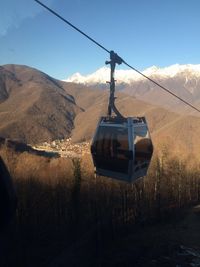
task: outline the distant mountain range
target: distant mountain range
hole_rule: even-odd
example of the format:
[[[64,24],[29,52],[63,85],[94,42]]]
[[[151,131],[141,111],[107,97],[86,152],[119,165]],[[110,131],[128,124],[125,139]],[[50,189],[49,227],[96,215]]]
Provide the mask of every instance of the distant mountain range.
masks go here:
[[[143,71],[143,74],[154,80],[164,86],[172,92],[176,94],[185,100],[189,101],[190,103],[199,105],[200,99],[200,65],[191,65],[193,64],[183,65],[176,64],[165,68],[160,68],[153,66]],[[116,88],[121,91],[125,93],[147,102],[161,106],[167,108],[176,112],[184,112],[193,114],[192,110],[189,109],[177,99],[168,94],[160,88],[136,72],[132,70],[120,70],[116,69],[115,75],[116,81]],[[91,74],[84,76],[79,73],[76,73],[67,79],[66,80],[67,82],[71,82],[99,88],[108,88],[108,85],[106,85],[106,81],[109,81],[110,70],[108,67],[104,67]]]
[[[185,65],[183,65],[176,64],[168,67],[162,68],[161,68],[154,66],[150,67],[143,71],[141,72],[145,75],[151,78],[164,79],[172,78],[176,76],[183,76],[187,79],[188,76],[189,80],[191,78],[199,78],[200,76],[200,64],[196,65],[189,64]],[[103,84],[104,84],[109,80],[110,74],[110,68],[108,67],[102,67],[95,72],[91,74],[87,75],[84,76],[77,72],[70,77],[65,80],[65,81],[88,85]],[[115,74],[117,81],[118,84],[126,84],[130,85],[138,81],[144,80],[145,78],[133,70],[122,70],[116,68]],[[186,81],[187,84],[187,80]]]
[[[74,143],[91,139],[95,130],[97,122],[100,116],[106,114],[108,101],[108,90],[104,90],[99,84],[88,86],[71,82],[66,82],[57,80],[40,71],[27,66],[13,65],[5,65],[0,67],[0,137],[15,139],[33,144],[51,140],[60,139],[71,136]],[[133,85],[126,84],[123,89],[119,89],[116,94],[116,104],[120,111],[126,116],[146,116],[156,150],[161,145],[166,144],[170,149],[175,150],[183,154],[191,153],[198,154],[200,150],[200,143],[199,139],[200,131],[200,119],[194,111],[194,116],[189,115],[192,111],[175,100],[147,81],[141,80],[136,80]],[[200,107],[200,89],[199,85],[200,79],[197,75],[187,69],[183,68],[184,70],[166,78],[160,77],[158,81],[175,90],[177,94],[194,103],[198,107]],[[169,110],[162,107],[162,102],[169,104]],[[179,114],[172,112],[172,110],[177,110]]]

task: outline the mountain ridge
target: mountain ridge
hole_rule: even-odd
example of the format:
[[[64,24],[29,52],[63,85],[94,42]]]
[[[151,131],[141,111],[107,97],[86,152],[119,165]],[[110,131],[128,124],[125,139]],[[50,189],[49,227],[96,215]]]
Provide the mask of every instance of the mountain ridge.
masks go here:
[[[152,66],[142,71],[141,72],[145,75],[150,77],[165,78],[171,78],[178,75],[183,74],[187,77],[187,75],[192,77],[196,77],[199,78],[200,76],[200,64],[186,64],[182,65],[178,64],[174,64],[167,67],[161,68],[160,68],[156,66]],[[110,69],[111,68],[103,66],[105,67],[100,68],[94,72],[87,75],[82,75],[78,72],[74,74],[63,81],[78,83],[88,85],[93,85],[98,83],[103,84],[108,80],[109,80],[110,74]],[[116,75],[117,83],[129,84],[129,85],[136,81],[140,81],[144,79],[146,79],[145,78],[133,70],[129,70],[117,69],[115,71]]]
[[[74,118],[78,112],[82,111],[76,104],[74,98],[63,89],[59,81],[56,80],[46,74],[28,66],[9,64],[0,67],[0,116],[1,122],[0,129],[0,133],[2,137],[14,139],[18,139],[24,142],[31,143],[36,143],[41,141],[50,140],[58,138],[63,138],[71,133],[72,128],[74,127],[73,122]]]
[[[59,81],[38,70],[26,66],[12,65],[7,65],[0,68],[0,117],[1,121],[0,130],[0,136],[5,138],[16,139],[27,143],[36,144],[71,137],[73,142],[81,142],[92,139],[99,117],[106,114],[107,110],[109,91],[74,83]],[[116,90],[116,105],[120,112],[125,116],[146,116],[151,134],[156,150],[165,143],[170,147],[170,152],[182,150],[185,154],[194,152],[198,155],[200,148],[200,142],[197,140],[200,132],[200,117],[189,116],[189,112],[178,114],[157,105],[150,103],[150,97],[155,97],[156,100],[165,102],[167,99],[166,95],[162,98],[159,91],[149,89],[149,84],[138,81],[138,88],[144,92],[138,96],[125,93],[130,88],[126,87],[124,91],[120,90]],[[197,97],[196,102],[200,104],[200,94],[195,93]],[[184,91],[185,96],[191,96],[190,92]],[[175,80],[172,77],[170,81],[172,85]],[[172,104],[179,106],[175,101]],[[176,89],[179,90],[178,85]]]
[[[145,102],[162,107],[174,112],[187,115],[188,114],[199,115],[196,113],[192,109],[176,98],[165,91],[160,87],[154,83],[142,76],[132,70],[116,70],[115,76],[116,82],[116,90],[118,90]],[[159,68],[155,66],[146,69],[143,73],[147,76],[155,81],[162,86],[168,89],[169,91],[198,108],[200,105],[200,65],[189,64],[183,65],[176,64],[163,68]],[[66,80],[77,84],[81,84],[98,89],[108,89],[109,85],[106,85],[105,81],[110,79],[110,71],[108,67],[104,67],[90,75],[84,76],[77,74]]]

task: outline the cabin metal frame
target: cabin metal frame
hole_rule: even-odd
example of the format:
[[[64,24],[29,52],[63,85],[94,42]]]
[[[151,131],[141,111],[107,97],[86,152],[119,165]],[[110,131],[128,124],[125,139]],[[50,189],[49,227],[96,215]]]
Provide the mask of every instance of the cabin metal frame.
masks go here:
[[[129,182],[133,182],[137,179],[146,175],[153,149],[146,121],[144,117],[136,117],[120,118],[116,119],[116,117],[101,117],[97,126],[97,128],[92,142],[91,149],[96,174],[101,176],[105,176]],[[139,132],[142,139],[147,138],[150,146],[146,147],[149,151],[139,152],[144,154],[140,155],[140,161],[136,161],[138,153],[138,151],[135,151],[136,147],[136,138],[138,135]],[[113,133],[117,136],[117,131],[123,131],[123,129],[126,130],[126,135],[125,139],[121,140],[113,138]],[[113,142],[117,142],[121,145],[126,138],[127,146],[124,150],[114,147]],[[105,145],[101,144],[105,142],[105,134],[107,134],[107,138],[110,138],[107,145],[107,153],[105,150]],[[104,133],[104,141],[100,136],[103,131]],[[123,156],[118,152],[119,150],[123,151]],[[115,150],[115,154],[110,152]],[[98,142],[101,142],[99,146]],[[99,150],[98,145],[101,149]]]

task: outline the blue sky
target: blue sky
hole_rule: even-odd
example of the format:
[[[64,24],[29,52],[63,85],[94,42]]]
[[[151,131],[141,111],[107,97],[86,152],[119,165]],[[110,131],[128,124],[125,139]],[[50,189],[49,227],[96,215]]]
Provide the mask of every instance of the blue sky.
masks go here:
[[[113,50],[118,53],[121,57],[131,65],[140,70],[147,68],[153,65],[163,67],[178,63],[181,64],[199,64],[200,38],[200,18],[199,14],[200,10],[200,0],[137,0],[40,0],[53,9],[65,18],[102,44],[109,50]],[[108,54],[75,31],[40,6],[33,0],[0,0],[0,65],[9,64],[22,64],[34,67],[58,79],[64,79],[76,72],[87,74],[93,72],[104,65],[105,60],[109,58]]]

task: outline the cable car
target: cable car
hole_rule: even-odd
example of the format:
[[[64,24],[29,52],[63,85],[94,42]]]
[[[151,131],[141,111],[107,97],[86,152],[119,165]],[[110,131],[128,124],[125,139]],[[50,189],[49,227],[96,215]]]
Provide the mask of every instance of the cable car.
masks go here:
[[[106,176],[126,181],[131,182],[137,179],[146,175],[150,162],[153,151],[153,146],[151,141],[149,132],[146,121],[144,117],[131,117],[120,119],[113,117],[101,117],[97,127],[97,129],[92,142],[91,149],[94,165],[96,169],[96,173],[102,176]]]
[[[115,88],[114,71],[116,63],[121,64],[121,59],[112,50],[110,56],[111,61],[105,63],[111,64],[110,96],[108,110],[108,115],[100,118],[91,146],[91,152],[95,168],[95,171],[97,175],[110,177],[128,182],[132,182],[146,175],[151,159],[153,151],[153,147],[145,117],[132,117],[124,118],[117,109],[114,103],[115,100],[114,93]],[[116,114],[112,116],[112,110]]]

